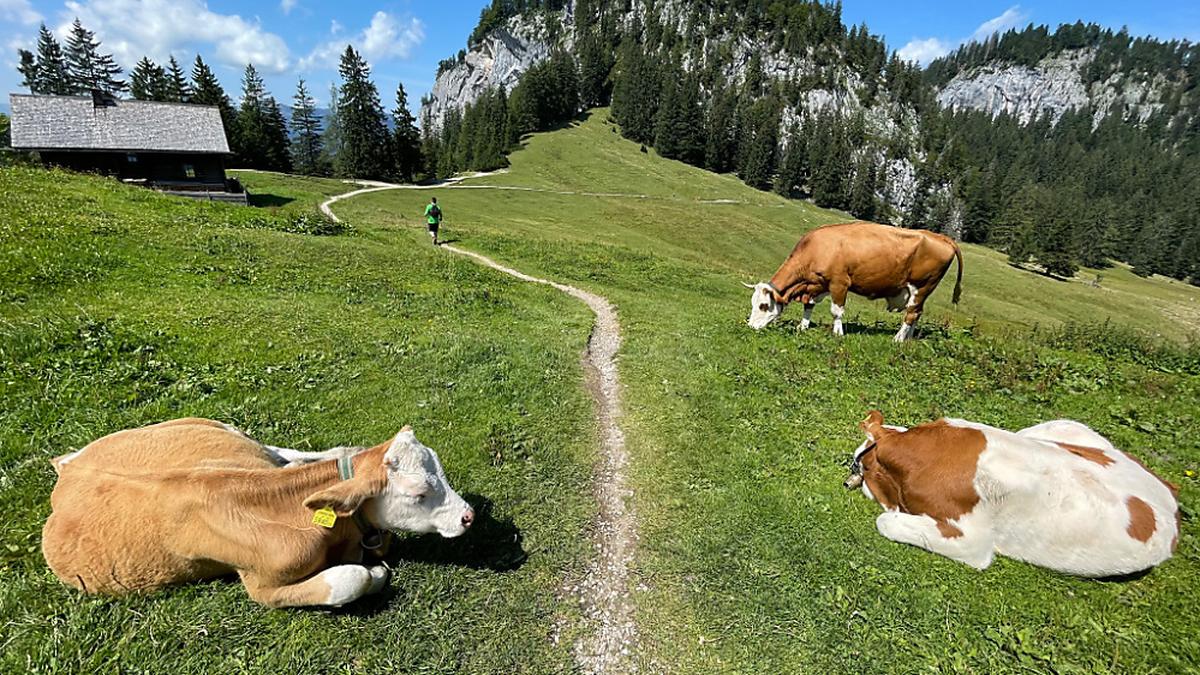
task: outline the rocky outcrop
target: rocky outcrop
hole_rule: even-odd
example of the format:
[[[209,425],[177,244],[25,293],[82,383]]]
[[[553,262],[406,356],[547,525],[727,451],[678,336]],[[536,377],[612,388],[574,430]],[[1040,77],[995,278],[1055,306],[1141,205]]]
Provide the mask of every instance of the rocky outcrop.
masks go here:
[[[551,47],[541,27],[518,17],[511,20],[504,26],[492,32],[455,64],[439,72],[432,90],[423,102],[421,120],[428,120],[433,128],[439,128],[447,113],[454,109],[461,111],[490,89],[501,86],[510,91],[515,87],[523,73],[548,57]]]
[[[957,75],[937,92],[937,100],[941,106],[957,110],[970,109],[988,112],[994,117],[1006,113],[1024,124],[1046,114],[1056,123],[1065,112],[1090,106],[1096,110],[1096,122],[1111,111],[1117,111],[1126,119],[1140,123],[1162,108],[1161,100],[1167,89],[1167,82],[1160,76],[1149,81],[1137,80],[1115,73],[1108,78],[1088,85],[1083,75],[1093,56],[1091,50],[1074,50],[1045,58],[1034,67],[1000,63],[989,64]]]

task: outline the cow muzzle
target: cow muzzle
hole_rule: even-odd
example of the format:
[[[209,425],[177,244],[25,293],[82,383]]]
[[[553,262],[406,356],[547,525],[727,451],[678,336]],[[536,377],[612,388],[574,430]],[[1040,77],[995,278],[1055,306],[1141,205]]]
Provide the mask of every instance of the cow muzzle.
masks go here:
[[[852,473],[844,482],[844,488],[852,490],[858,488],[863,484],[863,476],[859,473]]]

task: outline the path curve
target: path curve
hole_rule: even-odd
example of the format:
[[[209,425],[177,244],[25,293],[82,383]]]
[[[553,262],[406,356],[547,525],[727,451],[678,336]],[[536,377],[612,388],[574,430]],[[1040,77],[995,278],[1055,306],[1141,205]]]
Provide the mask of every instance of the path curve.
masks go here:
[[[616,359],[621,342],[620,326],[616,310],[605,297],[564,284],[529,275],[498,263],[487,256],[446,244],[441,249],[473,259],[486,266],[524,281],[550,286],[581,301],[591,309],[596,318],[583,359],[589,392],[595,401],[596,418],[601,432],[601,457],[593,478],[594,492],[599,508],[594,537],[595,556],[581,582],[564,590],[578,598],[590,629],[573,647],[577,664],[583,672],[598,674],[635,672],[633,657],[637,635],[630,589],[632,559],[638,536],[636,519],[628,499],[633,495],[627,480],[628,453],[620,423],[622,418],[621,389]],[[446,187],[446,182],[433,186],[377,185],[332,197],[320,205],[320,210],[335,222],[339,220],[330,207],[338,201],[359,195],[386,190]]]

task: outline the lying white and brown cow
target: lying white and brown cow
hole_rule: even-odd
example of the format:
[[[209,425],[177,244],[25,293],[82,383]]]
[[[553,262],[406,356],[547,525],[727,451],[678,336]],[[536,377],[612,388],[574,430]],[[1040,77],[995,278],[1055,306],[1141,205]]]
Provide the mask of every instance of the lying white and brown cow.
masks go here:
[[[115,433],[94,441],[80,451],[51,460],[59,476],[51,497],[52,513],[43,530],[43,554],[54,573],[65,583],[90,593],[120,594],[237,573],[252,599],[269,606],[342,605],[384,588],[388,569],[378,562],[364,564],[364,549],[379,545],[380,529],[438,533],[448,538],[462,535],[471,524],[475,513],[448,484],[436,453],[419,442],[407,426],[390,440],[372,448],[340,448],[324,453],[308,453],[264,446],[231,427],[211,420],[188,418]]]
[[[842,318],[849,292],[871,299],[887,298],[889,311],[906,311],[905,318],[894,340],[903,341],[912,336],[925,302],[938,285],[954,260],[958,260],[957,278],[952,301],[957,304],[960,298],[963,269],[960,249],[954,240],[944,235],[923,230],[909,230],[867,222],[856,222],[819,227],[803,237],[769,282],[745,285],[753,290],[748,324],[758,331],[779,317],[789,303],[799,301],[805,306],[801,329],[809,328],[813,306],[827,295],[831,297],[834,335],[843,335]]]
[[[1089,577],[1110,577],[1145,571],[1170,558],[1178,542],[1180,515],[1175,488],[1082,423],[1064,420],[1048,422],[1015,433],[958,419],[943,419],[910,429],[884,425],[881,413],[873,410],[861,426],[868,438],[854,453],[854,471],[845,484],[851,488],[861,485],[864,493],[887,509],[876,520],[878,532],[889,539],[927,549],[979,569],[989,567],[996,553],[1065,573]]]

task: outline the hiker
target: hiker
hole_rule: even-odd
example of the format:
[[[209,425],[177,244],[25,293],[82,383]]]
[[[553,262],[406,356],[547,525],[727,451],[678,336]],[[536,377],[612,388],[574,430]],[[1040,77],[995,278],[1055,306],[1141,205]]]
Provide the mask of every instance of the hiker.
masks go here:
[[[428,230],[433,240],[435,246],[439,245],[438,233],[440,222],[442,218],[442,213],[440,207],[438,206],[436,197],[433,197],[427,206],[424,213],[427,220]]]

